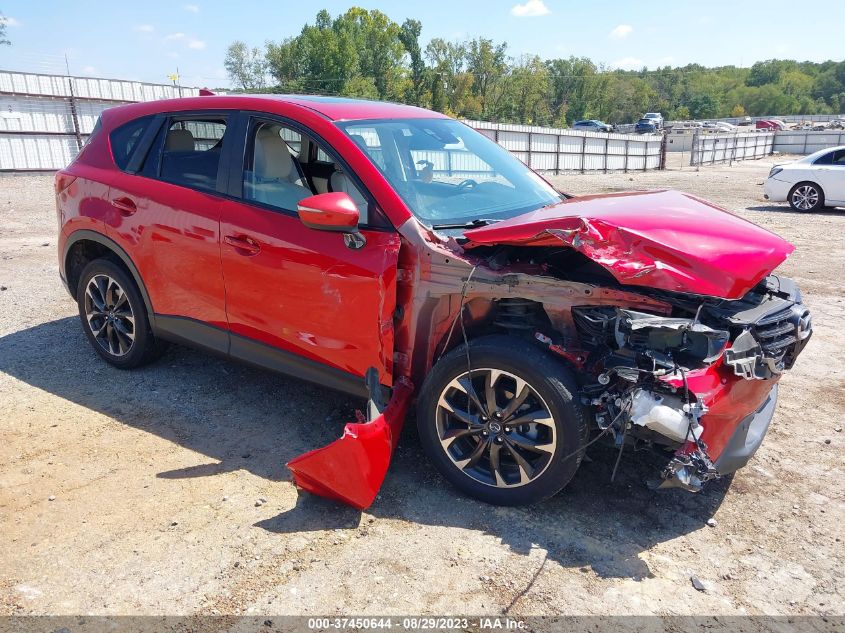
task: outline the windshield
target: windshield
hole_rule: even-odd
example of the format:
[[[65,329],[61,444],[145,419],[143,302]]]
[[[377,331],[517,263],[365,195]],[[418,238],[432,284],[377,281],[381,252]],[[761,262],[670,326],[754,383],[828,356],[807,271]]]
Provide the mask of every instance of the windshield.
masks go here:
[[[442,225],[477,223],[506,219],[559,201],[564,198],[541,178],[499,145],[473,129],[452,119],[389,119],[337,123],[348,136],[359,145],[419,220],[435,228]]]

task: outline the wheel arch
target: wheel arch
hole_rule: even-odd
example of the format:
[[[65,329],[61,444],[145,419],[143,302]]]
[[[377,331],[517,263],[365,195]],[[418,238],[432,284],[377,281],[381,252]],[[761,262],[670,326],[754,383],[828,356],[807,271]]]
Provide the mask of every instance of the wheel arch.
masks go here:
[[[147,313],[150,326],[155,330],[155,315],[149,294],[138,270],[131,258],[120,245],[106,236],[91,230],[81,229],[71,234],[66,241],[62,258],[63,270],[68,287],[75,299],[81,273],[87,263],[98,258],[109,257],[124,267],[135,283],[142,297]]]
[[[524,330],[532,332],[530,337],[518,336],[498,321],[500,300],[526,302],[534,305],[532,316],[538,318],[537,330],[543,329],[543,326],[553,327],[553,321],[546,306],[535,298],[516,296],[476,296],[463,300],[463,308],[467,316],[464,323],[466,330],[466,341],[472,341],[484,337],[496,335],[511,336],[524,339],[533,338],[534,332],[529,329]],[[417,376],[420,384],[439,359],[464,343],[464,337],[459,318],[459,310],[449,313],[448,327],[445,331],[434,334],[431,338],[425,361],[425,370],[422,376]],[[455,295],[454,300],[460,305],[460,295]],[[565,359],[549,354],[559,360]]]

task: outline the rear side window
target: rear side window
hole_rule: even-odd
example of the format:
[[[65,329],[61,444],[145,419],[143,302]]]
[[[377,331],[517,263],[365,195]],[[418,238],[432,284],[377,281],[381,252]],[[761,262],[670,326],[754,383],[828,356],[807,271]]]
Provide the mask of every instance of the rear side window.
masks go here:
[[[225,134],[227,128],[225,119],[216,117],[208,118],[172,118],[164,131],[161,150],[152,159],[148,158],[143,170],[145,174],[172,183],[199,189],[210,190],[216,189],[218,172]]]
[[[140,140],[153,117],[144,117],[144,118],[133,120],[117,128],[111,132],[109,139],[113,158],[117,166],[122,170],[126,169]],[[97,132],[96,128],[92,135]]]

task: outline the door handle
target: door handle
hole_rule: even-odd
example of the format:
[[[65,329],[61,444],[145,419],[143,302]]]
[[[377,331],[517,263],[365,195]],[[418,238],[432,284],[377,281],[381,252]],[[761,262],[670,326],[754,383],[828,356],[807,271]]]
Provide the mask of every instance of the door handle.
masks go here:
[[[133,215],[137,211],[137,207],[134,201],[127,197],[122,197],[111,200],[111,205],[119,211],[123,215],[127,217]]]
[[[246,236],[224,236],[224,242],[235,249],[241,254],[250,256],[257,254],[260,250],[260,245],[254,240]]]

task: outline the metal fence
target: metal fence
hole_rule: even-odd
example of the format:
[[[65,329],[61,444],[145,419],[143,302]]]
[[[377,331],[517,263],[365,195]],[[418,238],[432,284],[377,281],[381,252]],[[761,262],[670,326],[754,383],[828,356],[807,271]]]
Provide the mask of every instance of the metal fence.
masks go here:
[[[724,134],[694,133],[692,139],[692,145],[690,155],[690,165],[694,166],[707,165],[762,158],[772,153],[774,145],[775,133],[765,132],[749,132],[747,133],[728,133]]]
[[[467,120],[466,123],[504,147],[537,172],[557,174],[571,172],[602,171],[643,171],[651,169],[661,169],[665,163],[665,148],[662,135],[636,135],[596,133],[576,130],[493,123]]]
[[[101,112],[107,108],[126,103],[184,96],[196,96],[199,89],[129,81],[5,71],[0,70],[0,171],[31,171],[60,169],[71,161],[85,142]]]
[[[793,154],[809,154],[825,148],[845,145],[845,130],[818,131],[798,130],[785,130],[776,133],[773,150],[779,152]]]

